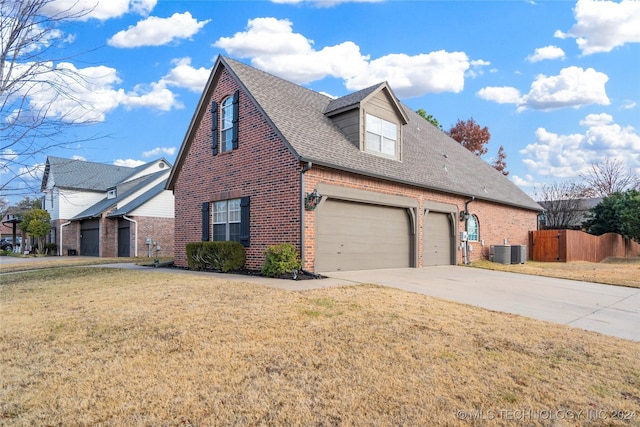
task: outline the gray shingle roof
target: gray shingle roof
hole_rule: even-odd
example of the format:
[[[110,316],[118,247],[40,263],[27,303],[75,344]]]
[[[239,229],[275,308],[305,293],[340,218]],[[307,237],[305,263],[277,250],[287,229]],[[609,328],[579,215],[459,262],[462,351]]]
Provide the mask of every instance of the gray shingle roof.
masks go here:
[[[380,83],[361,90],[330,101],[325,111],[325,114],[330,115],[334,112],[358,104],[367,98],[371,94],[379,89],[384,83]]]
[[[51,156],[48,155],[41,190],[45,189],[47,178],[52,175],[57,187],[75,189],[80,189],[94,191],[104,191],[109,188],[114,187],[118,184],[139,171],[144,165],[135,168],[90,162],[82,160],[68,159]]]
[[[401,104],[409,123],[403,126],[402,160],[398,161],[381,157],[362,151],[348,140],[345,135],[325,113],[365,98],[383,85],[377,85],[336,100],[229,58],[219,56],[212,77],[218,67],[226,67],[235,77],[281,135],[292,151],[300,160],[359,174],[407,184],[427,189],[481,199],[539,211],[541,207],[506,177],[407,107]],[[183,144],[174,174],[179,173],[180,159],[189,149]],[[202,99],[199,108],[206,108]],[[175,179],[172,174],[169,189]],[[205,95],[213,79],[210,79]]]

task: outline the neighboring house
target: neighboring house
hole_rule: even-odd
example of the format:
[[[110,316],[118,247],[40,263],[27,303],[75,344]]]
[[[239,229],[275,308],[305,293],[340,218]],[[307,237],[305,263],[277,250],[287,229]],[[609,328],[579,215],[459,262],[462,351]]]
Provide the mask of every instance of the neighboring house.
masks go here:
[[[537,201],[545,209],[544,213],[540,215],[538,229],[567,229],[582,230],[584,222],[588,219],[592,209],[604,199],[598,196],[597,198],[584,198]]]
[[[226,57],[218,57],[188,129],[167,186],[174,191],[176,206],[175,261],[178,266],[187,266],[185,244],[202,240],[237,240],[246,247],[247,268],[256,269],[262,267],[265,251],[269,246],[283,242],[293,243],[301,254],[304,270],[316,272],[399,267],[419,267],[463,262],[460,231],[469,230],[470,260],[489,257],[489,245],[509,243],[527,245],[529,230],[534,230],[541,207],[503,175],[398,101],[388,83],[382,83],[337,99],[333,99]]]
[[[60,255],[73,254],[106,257],[155,256],[154,243],[160,246],[159,256],[173,256],[174,205],[173,194],[164,188],[172,166],[164,159],[159,159],[134,168],[48,156],[41,186],[44,197],[43,207],[51,216],[51,232],[46,241],[56,243]]]

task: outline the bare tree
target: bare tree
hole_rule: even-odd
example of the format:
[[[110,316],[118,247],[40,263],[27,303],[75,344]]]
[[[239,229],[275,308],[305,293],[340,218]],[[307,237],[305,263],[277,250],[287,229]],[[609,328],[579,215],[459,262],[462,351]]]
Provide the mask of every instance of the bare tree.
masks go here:
[[[605,158],[605,160],[591,165],[591,168],[587,174],[581,174],[580,176],[585,182],[588,192],[591,197],[605,197],[617,192],[634,189],[640,190],[640,175],[627,168],[623,162],[614,158]]]
[[[573,182],[544,184],[539,188],[535,188],[535,195],[536,199],[541,206],[545,208],[544,219],[544,229],[571,229],[578,228],[582,225],[584,218],[590,207],[585,200],[586,191],[584,186]]]
[[[63,131],[73,125],[86,123],[75,111],[72,118],[70,114],[80,102],[74,95],[71,86],[88,85],[87,78],[73,68],[60,63],[70,57],[57,57],[56,53],[63,52],[66,41],[65,35],[58,27],[65,21],[76,20],[87,14],[91,10],[77,11],[48,12],[55,9],[50,7],[54,0],[0,0],[0,49],[0,171],[3,175],[0,184],[0,195],[11,196],[36,192],[40,185],[33,180],[37,174],[37,163],[39,156],[53,147],[65,145],[71,141],[63,139]],[[66,112],[51,111],[52,103],[64,99],[70,106]],[[33,95],[46,93],[50,102],[33,102]]]

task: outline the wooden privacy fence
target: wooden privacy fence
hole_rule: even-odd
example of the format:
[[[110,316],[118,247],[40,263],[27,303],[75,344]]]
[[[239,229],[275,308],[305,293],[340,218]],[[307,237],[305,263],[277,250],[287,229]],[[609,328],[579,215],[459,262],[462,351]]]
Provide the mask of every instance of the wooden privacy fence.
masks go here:
[[[640,244],[614,233],[607,233],[600,236],[595,236],[578,230],[540,230],[530,232],[530,246],[533,261],[554,262],[565,262],[580,261],[599,262],[609,257],[617,257],[626,258],[640,256]]]

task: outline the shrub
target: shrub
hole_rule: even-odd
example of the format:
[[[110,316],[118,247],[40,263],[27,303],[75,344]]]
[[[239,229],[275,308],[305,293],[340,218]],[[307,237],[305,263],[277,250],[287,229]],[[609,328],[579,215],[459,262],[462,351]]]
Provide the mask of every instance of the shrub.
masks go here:
[[[57,245],[54,243],[46,243],[44,246],[45,250],[45,254],[49,255],[53,255],[57,254]]]
[[[204,242],[190,243],[186,246],[187,259],[189,268],[193,270],[217,270],[225,272],[242,269],[245,264],[245,250],[242,244],[238,242],[228,241],[208,241]]]
[[[291,243],[283,243],[281,244],[269,247],[265,252],[265,261],[262,268],[262,274],[269,277],[278,277],[284,274],[293,272],[291,270],[300,270],[301,264],[296,248]]]

